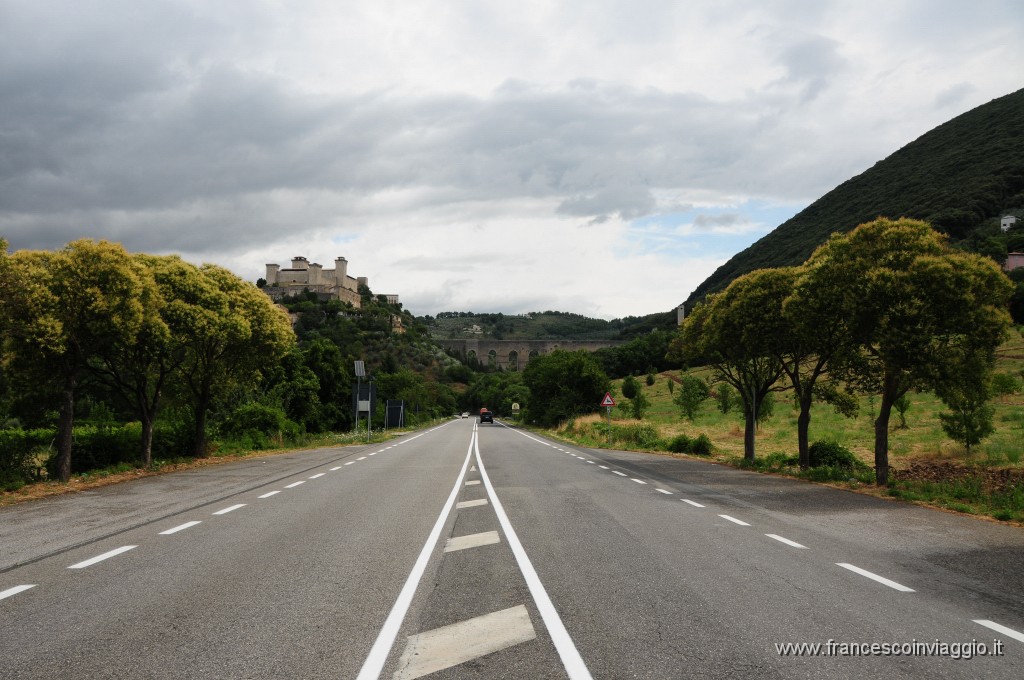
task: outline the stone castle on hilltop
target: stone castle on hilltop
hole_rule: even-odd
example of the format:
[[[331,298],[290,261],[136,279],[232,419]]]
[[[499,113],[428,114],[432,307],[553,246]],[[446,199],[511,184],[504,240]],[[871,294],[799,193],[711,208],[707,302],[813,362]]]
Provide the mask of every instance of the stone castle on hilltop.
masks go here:
[[[291,267],[282,269],[280,265],[268,263],[266,267],[266,282],[264,290],[273,300],[306,292],[313,292],[323,297],[335,298],[351,304],[356,308],[361,308],[360,286],[368,287],[368,279],[364,277],[353,278],[347,274],[348,261],[343,257],[336,257],[334,269],[324,269],[320,263],[310,263],[304,256],[297,256],[291,259]],[[390,304],[399,304],[399,295],[389,294],[385,296]]]

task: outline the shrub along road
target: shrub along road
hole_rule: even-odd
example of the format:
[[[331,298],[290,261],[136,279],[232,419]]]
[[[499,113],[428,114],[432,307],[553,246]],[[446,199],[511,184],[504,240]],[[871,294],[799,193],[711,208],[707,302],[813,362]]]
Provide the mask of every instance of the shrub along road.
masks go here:
[[[702,462],[571,447],[514,429],[462,419],[387,444],[316,450],[144,479],[91,492],[0,509],[0,653],[5,677],[398,677],[662,678],[667,677],[1020,677],[1024,672],[1024,532],[1020,529]],[[899,656],[840,656],[855,644],[902,645]],[[790,643],[823,644],[818,656],[785,656],[778,647]],[[978,650],[972,639],[1004,655],[954,659]]]

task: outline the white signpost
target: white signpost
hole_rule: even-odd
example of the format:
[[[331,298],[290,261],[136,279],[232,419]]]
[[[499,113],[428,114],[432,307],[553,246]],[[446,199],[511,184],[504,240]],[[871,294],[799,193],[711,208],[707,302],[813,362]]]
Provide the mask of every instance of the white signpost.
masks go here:
[[[606,407],[606,411],[608,424],[607,431],[607,437],[610,445],[611,431],[611,408],[615,406],[615,402],[610,393],[611,392],[607,392],[602,400],[600,405]]]

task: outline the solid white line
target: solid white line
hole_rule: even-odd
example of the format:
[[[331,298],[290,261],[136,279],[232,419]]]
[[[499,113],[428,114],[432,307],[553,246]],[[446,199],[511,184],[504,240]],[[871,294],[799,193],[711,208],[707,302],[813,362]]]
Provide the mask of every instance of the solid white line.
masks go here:
[[[471,440],[465,461],[446,502],[418,557],[355,680],[377,680],[386,661],[428,562],[449,514],[462,487],[462,482],[472,454],[474,435]]]
[[[730,516],[725,514],[721,514],[718,516],[722,518],[742,526],[751,526],[751,525],[743,521]]]
[[[570,680],[590,680],[592,677],[549,597],[506,514],[485,470],[480,453],[478,442],[474,437],[475,455],[480,474],[497,517],[543,620],[559,655]]]
[[[220,510],[211,514],[217,515],[221,515],[226,514],[233,511],[245,506],[247,504],[236,504]]]
[[[315,479],[323,476],[327,473],[318,473],[309,477],[309,479]]]
[[[639,479],[633,478],[629,478],[633,481],[639,484],[645,485],[648,483],[644,481]]]
[[[280,493],[280,490],[275,490],[270,492],[261,495],[257,497],[261,499],[267,498]]]
[[[837,565],[883,584],[891,588],[904,592],[915,592],[914,590],[898,583],[850,564],[846,563],[836,563]]]
[[[330,471],[336,471],[340,469],[341,469],[342,466],[335,466],[337,467],[330,468],[329,472]]]
[[[1007,636],[1022,642],[1024,642],[1024,633],[1015,630],[989,620],[972,620],[976,623],[989,628]]]
[[[305,483],[305,480],[301,480],[285,486],[284,488],[288,489],[293,488]]]
[[[656,491],[668,495],[672,495],[673,492],[664,489],[658,488],[656,488]]]
[[[614,471],[614,469],[612,472],[617,475],[624,477],[628,476],[624,473],[618,471]]]
[[[681,501],[691,505],[695,507],[701,508],[705,507],[705,506],[697,502],[687,499],[680,499]]]
[[[35,584],[28,584],[26,585],[22,585],[16,586],[0,592],[0,600],[2,600],[32,588],[35,587]]]
[[[806,546],[791,540],[775,534],[765,534],[766,536],[783,543],[793,547],[803,549],[807,549]]]
[[[170,535],[189,528],[197,525],[201,523],[201,521],[191,521],[172,528],[158,533],[160,535]]]
[[[68,569],[80,569],[85,568],[102,561],[138,547],[134,545],[128,545],[110,551],[76,564],[69,566]]]

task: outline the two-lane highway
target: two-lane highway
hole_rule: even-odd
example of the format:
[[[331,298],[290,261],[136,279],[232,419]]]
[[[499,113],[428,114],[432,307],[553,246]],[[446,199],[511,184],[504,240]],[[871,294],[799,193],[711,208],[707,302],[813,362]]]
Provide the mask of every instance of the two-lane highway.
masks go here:
[[[1024,531],[1013,528],[691,460],[571,447],[518,429],[461,419],[381,445],[315,450],[211,467],[0,510],[0,677],[415,678],[940,677],[1021,677],[1024,673]]]

